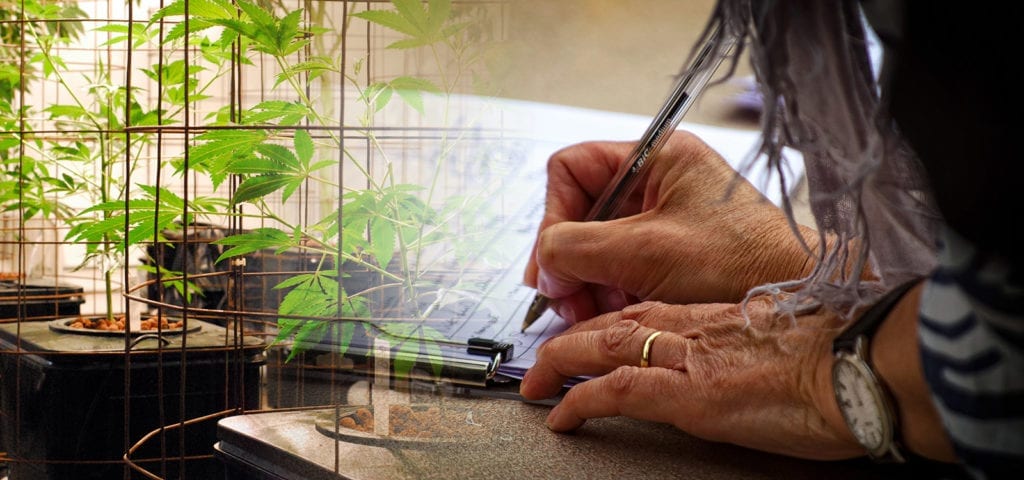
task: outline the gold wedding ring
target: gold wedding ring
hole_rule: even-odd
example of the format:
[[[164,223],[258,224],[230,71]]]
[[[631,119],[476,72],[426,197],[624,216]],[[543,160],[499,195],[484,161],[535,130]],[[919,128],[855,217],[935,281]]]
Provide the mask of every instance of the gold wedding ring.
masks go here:
[[[650,356],[651,346],[655,338],[656,338],[664,332],[660,331],[655,331],[647,337],[643,346],[642,354],[640,364],[640,368],[647,368],[650,364]]]

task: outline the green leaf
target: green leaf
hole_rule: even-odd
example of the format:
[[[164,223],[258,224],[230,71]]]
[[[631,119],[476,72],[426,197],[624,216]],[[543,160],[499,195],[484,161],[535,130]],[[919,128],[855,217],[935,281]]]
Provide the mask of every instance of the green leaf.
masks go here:
[[[308,132],[300,129],[295,132],[294,144],[296,153],[301,164],[308,166],[312,158],[314,151],[314,144],[312,139]]]
[[[399,76],[389,82],[389,85],[396,90],[407,90],[424,91],[434,93],[441,93],[442,90],[435,84],[428,79],[409,76]]]
[[[290,149],[278,144],[263,143],[256,146],[255,150],[264,157],[272,162],[275,166],[274,170],[269,170],[265,173],[300,172],[300,164],[294,153]]]
[[[421,93],[415,90],[398,90],[399,95],[408,105],[421,114],[425,114],[425,109]]]
[[[238,187],[232,199],[233,204],[237,204],[261,198],[282,188],[292,181],[292,176],[276,174],[264,174],[245,179]]]
[[[370,223],[372,252],[379,266],[385,268],[388,266],[395,252],[396,234],[394,227],[391,222],[385,218],[377,216],[373,218]]]
[[[275,87],[292,77],[298,74],[304,73],[308,75],[305,81],[309,82],[328,72],[337,73],[341,73],[340,58],[338,61],[326,56],[317,55],[312,57],[305,61],[296,63],[287,68],[281,73],[277,77],[274,87]]]
[[[400,14],[392,11],[382,10],[366,10],[368,11],[359,12],[352,15],[354,17],[360,18],[407,35],[416,35],[420,33],[416,27]]]
[[[232,161],[226,171],[232,174],[244,175],[251,174],[265,174],[279,172],[283,169],[280,163],[266,157],[258,156],[253,156]],[[289,150],[285,150],[290,154]]]
[[[429,45],[445,39],[448,30],[445,26],[451,14],[451,0],[431,0],[426,8],[421,0],[392,0],[396,12],[376,10],[362,12],[352,15],[409,36],[386,46],[392,49],[406,49]]]
[[[400,14],[407,19],[421,31],[426,27],[427,21],[427,13],[421,0],[392,0],[392,3]]]
[[[416,363],[420,355],[420,343],[415,339],[410,339],[399,342],[398,351],[394,356],[392,363],[395,377],[397,378],[409,378],[412,370]]]
[[[51,105],[43,109],[46,112],[50,113],[51,118],[58,118],[62,117],[70,119],[79,119],[84,118],[87,114],[84,108],[78,105]]]
[[[235,16],[233,7],[231,2],[214,0],[177,0],[154,13],[150,21],[151,23],[167,17],[181,16],[185,15],[187,1],[189,15],[194,18],[231,18]]]
[[[323,270],[312,273],[298,274],[282,281],[273,287],[276,290],[281,290],[312,282],[316,280],[318,276],[324,275],[329,276],[336,276],[337,272],[334,270]]]
[[[430,45],[430,44],[434,43],[433,39],[420,37],[416,37],[412,38],[399,40],[388,45],[386,48],[390,49],[401,50],[411,49]]]
[[[429,341],[425,341],[422,345],[427,354],[428,359],[438,359],[435,361],[431,361],[432,369],[435,377],[440,378],[442,371],[443,363],[440,359],[444,358],[442,351],[438,343]]]
[[[299,328],[295,335],[295,349],[286,361],[292,359],[294,355],[313,346],[320,344],[328,329],[329,324],[323,321],[307,320],[298,320],[299,324]]]
[[[211,242],[217,245],[231,246],[218,257],[217,262],[227,258],[243,255],[265,249],[279,249],[294,246],[295,243],[290,235],[278,229],[272,228],[260,228],[247,233],[233,235]]]
[[[375,112],[382,110],[389,102],[392,95],[393,91],[387,83],[381,82],[374,82],[365,89],[360,97],[360,99],[372,105]]]
[[[430,0],[429,5],[429,12],[427,22],[425,29],[432,32],[440,31],[443,26],[448,19],[451,13],[451,0]]]
[[[243,12],[258,25],[266,27],[267,26],[272,26],[275,22],[273,15],[257,5],[247,0],[236,0],[236,3]]]
[[[408,376],[415,364],[425,360],[430,363],[434,376],[440,376],[443,366],[443,356],[439,341],[447,341],[447,337],[436,329],[417,322],[387,322],[379,326],[382,333],[398,344],[397,353],[393,361],[396,375]]]
[[[159,197],[161,206],[162,205],[173,208],[175,212],[184,212],[186,205],[186,201],[170,190],[164,187],[160,187],[149,185],[138,185],[138,187],[144,191],[149,198],[155,199]]]
[[[296,124],[312,112],[303,105],[296,102],[274,101],[264,101],[254,106],[242,114],[241,118],[243,123],[249,125],[268,123],[278,119],[278,125],[288,126]]]
[[[267,139],[268,135],[264,130],[214,130],[203,134],[196,137],[196,144],[189,149],[189,159],[191,167],[209,172],[216,189],[226,177],[231,164],[238,158],[242,158],[253,155],[256,147]]]

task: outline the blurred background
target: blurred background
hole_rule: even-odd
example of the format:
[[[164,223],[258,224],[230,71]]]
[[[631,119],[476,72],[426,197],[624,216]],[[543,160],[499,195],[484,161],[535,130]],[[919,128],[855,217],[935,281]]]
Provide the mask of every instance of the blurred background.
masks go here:
[[[504,54],[502,96],[514,98],[650,116],[654,115],[672,87],[675,75],[683,68],[687,55],[704,27],[715,4],[714,0],[512,0],[507,7],[506,26],[507,50]],[[744,91],[741,79],[750,75],[750,69],[744,58],[731,81],[713,86],[705,92],[684,119],[689,122],[748,129],[757,128],[756,118],[747,111],[736,108],[736,96]]]

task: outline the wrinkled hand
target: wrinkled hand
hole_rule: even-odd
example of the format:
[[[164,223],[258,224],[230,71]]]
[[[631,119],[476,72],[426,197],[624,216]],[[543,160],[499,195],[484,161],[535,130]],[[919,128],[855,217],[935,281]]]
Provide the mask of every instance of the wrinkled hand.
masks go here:
[[[748,328],[737,304],[681,305],[646,302],[575,325],[540,348],[536,365],[528,371],[521,384],[521,394],[529,400],[556,396],[567,378],[578,376],[598,376],[572,387],[547,418],[548,427],[556,431],[573,431],[590,418],[622,415],[640,419],[669,423],[689,433],[708,440],[726,442],[770,452],[815,459],[839,459],[865,455],[841,419],[831,386],[831,342],[842,324],[832,314],[801,315],[797,327],[790,318],[778,318],[770,301],[757,297],[748,306],[751,323]],[[643,346],[649,334],[659,330],[664,332],[651,343],[649,368],[639,368]]]
[[[691,133],[676,131],[651,165],[641,183],[619,212],[623,218],[605,222],[580,222],[612,179],[634,144],[630,143],[595,142],[571,146],[553,155],[548,164],[548,188],[545,214],[523,282],[552,299],[552,308],[571,323],[621,308],[640,299],[678,303],[739,301],[750,288],[770,282],[801,278],[812,266],[790,227],[783,213],[743,179],[715,152]],[[803,235],[813,249],[817,242],[817,236],[807,229]]]

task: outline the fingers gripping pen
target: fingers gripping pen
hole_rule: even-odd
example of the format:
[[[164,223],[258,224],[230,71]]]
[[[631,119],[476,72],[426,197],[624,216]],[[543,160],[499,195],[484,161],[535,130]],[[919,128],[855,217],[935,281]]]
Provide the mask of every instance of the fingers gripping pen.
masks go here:
[[[652,159],[660,151],[687,111],[732,49],[734,42],[723,30],[722,25],[716,25],[690,63],[664,104],[606,189],[595,203],[585,221],[601,221],[615,218],[622,206],[636,187]],[[550,299],[538,293],[532,302],[522,325],[523,332],[531,325],[548,309]]]

